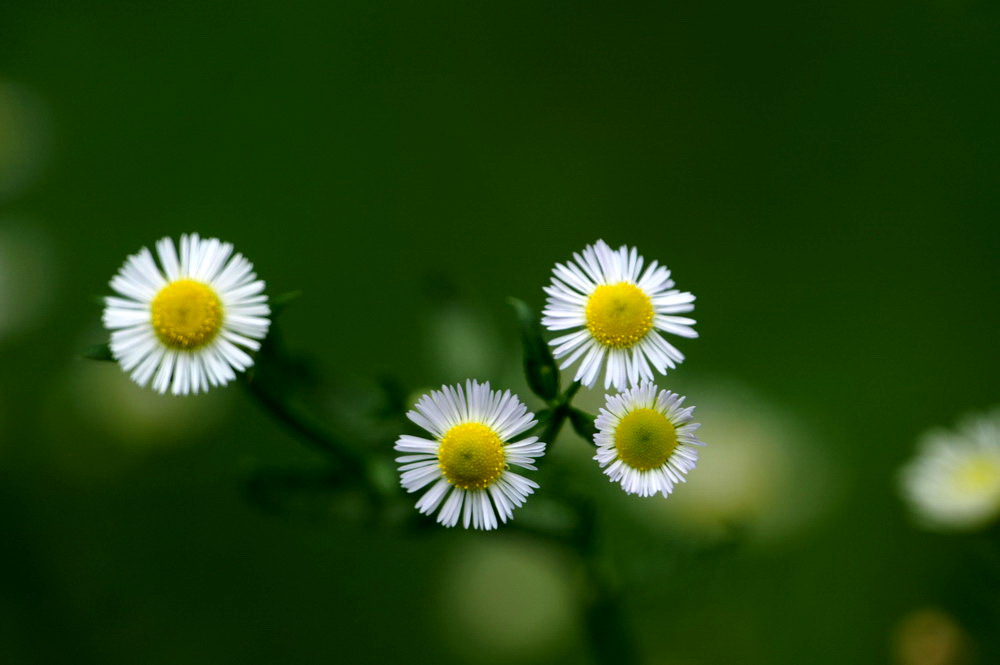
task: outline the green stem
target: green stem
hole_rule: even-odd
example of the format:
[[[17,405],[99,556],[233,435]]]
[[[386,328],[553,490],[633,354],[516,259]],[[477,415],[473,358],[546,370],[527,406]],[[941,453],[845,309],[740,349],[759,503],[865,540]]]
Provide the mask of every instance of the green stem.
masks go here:
[[[552,402],[550,408],[539,413],[539,424],[532,429],[532,434],[536,433],[548,446],[549,453],[563,426],[569,420],[577,434],[589,444],[595,445],[594,438],[596,434],[595,417],[572,406],[572,400],[582,386],[579,382],[574,382],[567,389]]]
[[[570,414],[571,408],[571,401],[581,387],[580,382],[573,382],[564,393],[556,397],[551,404],[551,408],[545,411],[545,416],[540,415],[539,422],[533,429],[531,433],[537,433],[540,439],[547,444],[547,451],[551,452],[552,447],[562,428]]]
[[[568,413],[565,405],[560,405],[554,409],[551,417],[545,425],[540,435],[540,439],[546,444],[546,451],[550,454],[556,440],[566,420]]]
[[[600,665],[634,665],[641,662],[634,638],[627,625],[620,592],[605,568],[600,564],[598,533],[595,509],[589,500],[579,497],[580,521],[576,533],[576,550],[581,558],[589,594],[584,602],[583,615],[585,630],[596,662]]]
[[[560,402],[569,406],[572,400],[582,387],[581,381],[574,381],[567,389],[560,398]]]
[[[354,451],[342,445],[326,426],[302,413],[287,401],[268,390],[261,382],[246,378],[242,383],[248,394],[266,411],[292,433],[298,435],[302,440],[350,470],[362,472],[366,467],[364,459]]]
[[[586,565],[591,595],[587,600],[584,609],[584,618],[585,628],[596,663],[603,665],[634,665],[641,662],[632,637],[627,627],[620,597],[601,576],[599,572],[592,569],[588,561]]]

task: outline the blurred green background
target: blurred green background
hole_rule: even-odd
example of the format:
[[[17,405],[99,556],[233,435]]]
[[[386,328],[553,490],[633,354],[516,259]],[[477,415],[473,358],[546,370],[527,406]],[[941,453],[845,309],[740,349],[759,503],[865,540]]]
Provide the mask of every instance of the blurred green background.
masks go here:
[[[699,340],[679,342],[689,360],[660,384],[689,394],[709,443],[703,464],[669,501],[624,497],[589,463],[589,447],[569,433],[548,463],[574,470],[601,505],[628,619],[650,664],[963,662],[906,659],[907,619],[917,612],[972,662],[1000,662],[1000,577],[981,566],[978,539],[916,531],[896,493],[896,473],[922,431],[996,405],[1000,187],[1000,5],[991,0],[807,3],[681,3],[123,2],[5,0],[0,12],[0,663],[578,663],[588,658],[579,617],[579,576],[560,551],[517,534],[450,531],[410,538],[354,522],[322,495],[296,499],[288,510],[265,510],[247,498],[246,482],[259,468],[308,468],[317,461],[234,387],[197,399],[160,397],[134,387],[113,367],[78,360],[80,349],[103,340],[96,301],[125,256],[165,235],[193,231],[230,240],[253,261],[272,294],[299,288],[306,294],[281,320],[288,340],[347,386],[390,373],[412,391],[471,376],[520,389],[517,329],[504,298],[513,294],[540,308],[551,265],[597,239],[630,244],[671,267],[680,288],[696,293]]]

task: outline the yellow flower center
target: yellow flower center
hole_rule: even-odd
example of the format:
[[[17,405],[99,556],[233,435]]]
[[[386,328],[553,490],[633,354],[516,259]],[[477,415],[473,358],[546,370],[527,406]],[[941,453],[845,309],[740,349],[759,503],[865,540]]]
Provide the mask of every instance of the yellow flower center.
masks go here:
[[[503,444],[496,433],[492,429],[481,423],[465,423],[454,426],[447,431],[441,441],[438,451],[439,466],[444,476],[452,485],[465,490],[476,490],[483,489],[493,484],[500,476],[505,466],[505,456]]]
[[[193,350],[206,345],[214,339],[222,327],[223,311],[222,303],[214,290],[206,284],[188,279],[181,279],[173,282],[162,288],[151,303],[151,321],[157,336],[163,344],[171,348],[181,350]]]
[[[629,348],[645,337],[653,326],[654,309],[651,301],[644,291],[632,283],[621,282],[613,285],[600,285],[589,297],[585,312],[587,327],[593,337],[604,346],[615,348]]]
[[[642,471],[660,467],[665,463],[678,445],[675,427],[666,416],[658,411],[647,408],[633,410],[621,419],[614,433],[614,441],[619,458],[632,468]]]
[[[956,481],[958,487],[963,491],[973,493],[979,493],[991,490],[1000,485],[1000,469],[994,460],[986,458],[969,459],[969,461],[957,470]]]

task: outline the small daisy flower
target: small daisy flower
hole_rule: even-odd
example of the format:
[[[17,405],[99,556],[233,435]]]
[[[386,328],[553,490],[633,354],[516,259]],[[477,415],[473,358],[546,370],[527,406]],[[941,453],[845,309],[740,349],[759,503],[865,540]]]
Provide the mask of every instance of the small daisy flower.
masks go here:
[[[626,493],[650,497],[658,492],[667,498],[676,483],[685,481],[687,473],[694,468],[698,455],[695,446],[705,445],[693,434],[701,425],[691,422],[694,407],[682,407],[685,398],[666,390],[658,391],[654,383],[644,382],[623,393],[606,396],[606,406],[601,409],[595,423],[598,431],[593,437],[597,448],[594,458],[612,481],[620,483]]]
[[[548,298],[541,323],[550,331],[574,330],[550,341],[556,358],[565,358],[560,369],[564,369],[583,357],[574,379],[589,387],[594,384],[606,357],[605,386],[621,390],[644,379],[654,380],[650,364],[662,375],[685,359],[683,354],[661,336],[660,331],[690,338],[697,337],[692,319],[675,315],[692,311],[695,298],[691,293],[676,290],[669,270],[653,261],[643,272],[644,261],[635,248],[623,246],[614,251],[602,240],[573,255],[574,261],[555,265],[551,283],[545,290]]]
[[[433,483],[415,505],[422,514],[430,514],[438,510],[437,521],[447,527],[455,526],[461,516],[463,527],[490,530],[498,526],[497,515],[502,523],[511,518],[514,507],[519,507],[539,485],[510,470],[511,465],[534,470],[534,459],[544,454],[545,444],[532,436],[515,443],[509,441],[537,424],[533,416],[514,394],[490,390],[489,382],[482,384],[469,380],[465,385],[447,386],[422,396],[407,415],[409,419],[433,435],[435,440],[405,435],[399,437],[394,449],[405,454],[395,460],[400,463],[401,485],[409,492],[415,492]]]
[[[107,298],[102,323],[112,332],[110,345],[113,356],[140,387],[149,384],[159,393],[190,394],[208,390],[209,386],[225,385],[254,363],[244,349],[257,350],[269,327],[269,310],[263,282],[257,279],[251,263],[240,254],[233,254],[233,245],[214,239],[201,239],[197,234],[181,235],[179,257],[172,239],[164,238],[156,243],[159,265],[146,247],[128,258],[109,286],[120,295]]]
[[[934,431],[924,436],[920,443],[917,456],[903,468],[901,476],[901,489],[918,520],[929,528],[943,530],[970,530],[985,526],[1000,516],[1000,409],[989,415],[968,420],[956,432]]]

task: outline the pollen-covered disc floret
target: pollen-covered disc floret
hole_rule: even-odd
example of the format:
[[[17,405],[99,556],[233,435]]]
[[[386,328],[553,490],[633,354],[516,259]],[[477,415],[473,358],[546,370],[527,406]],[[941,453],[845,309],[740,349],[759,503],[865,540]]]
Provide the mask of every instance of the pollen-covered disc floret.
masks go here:
[[[683,354],[663,338],[661,332],[692,338],[698,336],[693,327],[695,320],[675,315],[693,311],[695,296],[675,289],[668,269],[653,262],[643,271],[644,261],[635,248],[622,247],[613,251],[603,240],[573,255],[573,261],[555,265],[550,285],[544,289],[548,297],[541,322],[551,331],[574,331],[549,341],[557,358],[564,358],[561,368],[566,368],[582,358],[575,379],[587,386],[593,386],[606,359],[605,386],[622,390],[641,381],[653,379],[652,367],[662,374],[684,360]]]
[[[901,478],[902,491],[918,521],[928,528],[940,530],[972,530],[984,527],[1000,518],[1000,409],[990,414],[968,419],[955,431],[938,430],[926,434],[920,442],[917,455],[902,471]]]
[[[211,342],[221,329],[223,313],[222,303],[212,288],[205,284],[193,280],[183,279],[171,283],[161,289],[153,300],[150,307],[153,326],[158,338],[168,347],[187,350],[199,348]]]
[[[427,488],[415,506],[423,514],[437,513],[437,521],[447,527],[455,526],[461,517],[463,527],[490,530],[511,518],[515,507],[519,507],[538,486],[532,481],[512,471],[511,466],[535,470],[534,459],[544,454],[545,444],[533,436],[514,443],[510,441],[536,424],[533,415],[517,397],[509,392],[491,391],[489,383],[482,384],[469,380],[465,385],[447,386],[422,396],[407,415],[410,420],[434,436],[434,440],[408,435],[400,436],[395,445],[396,450],[406,454],[397,458],[402,485],[409,493]]]
[[[234,255],[232,245],[215,239],[201,239],[197,234],[181,235],[179,255],[171,238],[164,238],[156,243],[158,263],[147,248],[128,258],[109,285],[119,296],[106,297],[103,323],[111,332],[111,351],[122,367],[141,386],[152,383],[154,390],[176,394],[196,393],[227,383],[254,362],[245,349],[256,350],[268,331],[270,310],[264,292],[264,282],[257,279],[251,263],[238,253]]]
[[[644,382],[620,394],[607,396],[605,407],[601,409],[595,424],[598,430],[594,438],[597,447],[595,459],[613,482],[618,482],[627,493],[649,496],[659,493],[667,498],[676,483],[685,481],[687,472],[693,469],[698,458],[696,446],[705,445],[693,434],[701,425],[691,422],[694,407],[683,407],[684,398],[666,390],[658,391],[655,384]]]
[[[492,429],[478,422],[461,423],[449,429],[441,440],[438,451],[439,466],[443,475],[453,486],[466,490],[480,490],[490,486],[499,478],[505,466],[505,457],[503,445],[498,436]]]

